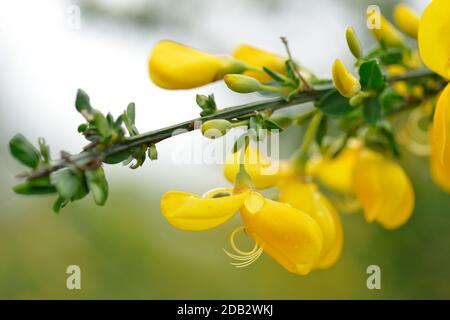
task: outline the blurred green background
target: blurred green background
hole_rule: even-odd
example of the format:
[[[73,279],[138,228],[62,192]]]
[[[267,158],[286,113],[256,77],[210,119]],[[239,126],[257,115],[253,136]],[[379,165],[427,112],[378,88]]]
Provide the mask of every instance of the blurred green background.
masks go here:
[[[52,197],[23,198],[12,193],[11,188],[16,182],[14,175],[24,169],[9,156],[7,141],[18,131],[34,141],[40,136],[46,137],[56,158],[59,149],[76,152],[84,145],[75,128],[81,120],[72,107],[76,89],[82,86],[91,96],[95,107],[118,114],[130,100],[136,101],[138,109],[138,129],[145,131],[197,116],[194,94],[214,92],[221,107],[261,98],[253,95],[244,97],[226,91],[221,83],[186,92],[168,92],[154,87],[147,78],[146,59],[153,44],[160,39],[168,38],[187,43],[211,52],[229,52],[236,43],[246,42],[282,53],[278,36],[287,35],[297,58],[320,75],[326,75],[333,59],[338,56],[350,62],[343,35],[344,28],[351,23],[359,30],[366,45],[371,41],[364,27],[364,11],[368,4],[379,3],[389,17],[394,1],[334,1],[330,0],[298,1],[251,0],[239,1],[151,1],[136,0],[132,1],[51,1],[37,5],[11,0],[1,12],[0,65],[2,69],[0,95],[0,297],[4,299],[119,299],[214,299],[218,298],[243,299],[450,299],[450,196],[442,192],[430,180],[426,159],[403,152],[402,162],[414,183],[417,201],[414,215],[408,224],[396,231],[387,231],[375,224],[365,224],[362,214],[344,215],[345,243],[342,257],[334,267],[302,277],[288,273],[265,254],[249,268],[235,269],[221,249],[228,247],[228,234],[242,223],[238,216],[216,229],[201,233],[179,231],[169,226],[160,213],[159,200],[164,191],[175,189],[202,193],[211,188],[227,185],[219,165],[209,165],[172,163],[170,155],[174,143],[191,146],[202,141],[197,132],[160,144],[160,161],[149,163],[135,172],[120,166],[106,166],[111,191],[109,201],[104,208],[96,207],[90,197],[68,206],[58,215],[51,213]],[[65,269],[73,263],[81,267],[81,290],[67,290]],[[373,264],[381,266],[382,290],[368,290],[366,268]],[[286,156],[294,149],[301,136],[297,128],[283,133],[282,153]],[[74,4],[81,8],[81,27],[73,29],[66,22]],[[423,9],[425,1],[409,1],[417,10]]]

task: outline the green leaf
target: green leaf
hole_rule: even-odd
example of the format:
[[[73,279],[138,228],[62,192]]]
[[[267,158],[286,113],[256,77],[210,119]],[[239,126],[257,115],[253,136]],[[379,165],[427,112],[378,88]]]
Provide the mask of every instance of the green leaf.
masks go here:
[[[293,61],[289,59],[290,60],[286,60],[285,65],[285,67],[288,77],[293,80],[297,87],[300,82],[300,80],[299,80],[295,71],[295,65]]]
[[[41,137],[42,138],[38,138],[38,142],[40,153],[45,163],[49,163],[50,159],[50,149],[48,145],[46,143],[45,139]]]
[[[68,203],[70,201],[66,200],[65,200],[59,196],[58,196],[54,203],[52,208],[55,213],[59,213],[61,209],[65,207]]]
[[[63,168],[50,174],[50,181],[52,185],[54,185],[59,194],[62,199],[67,200],[74,200],[79,199],[85,196],[87,192],[84,181],[83,176],[79,173],[74,172],[68,168]]]
[[[213,114],[217,111],[217,107],[213,93],[207,96],[198,94],[196,96],[196,102],[199,107],[203,110],[200,114],[202,117]]]
[[[95,203],[100,206],[104,205],[108,197],[108,193],[109,189],[107,181],[102,166],[92,170],[85,171],[86,180],[89,190],[92,192]]]
[[[135,124],[135,113],[136,115],[135,103],[131,102],[133,103],[129,103],[129,105],[127,107],[127,116],[129,120],[130,124]]]
[[[94,122],[99,134],[103,137],[106,138],[110,137],[111,133],[111,129],[110,125],[108,121],[102,113],[98,112],[96,112],[94,118]]]
[[[13,191],[18,194],[27,195],[39,195],[55,193],[57,189],[53,186],[52,186],[48,177],[40,177],[33,179],[29,180],[17,185],[13,189]]]
[[[363,116],[366,122],[370,124],[374,124],[380,120],[381,116],[381,105],[379,100],[378,97],[370,97],[364,101],[363,110]]]
[[[83,133],[87,130],[89,125],[86,123],[82,123],[84,124],[80,124],[77,129],[77,130],[79,133]]]
[[[89,96],[82,89],[78,89],[76,99],[75,105],[78,112],[80,112],[85,118],[88,122],[92,121],[94,117],[94,114],[95,110],[91,107],[90,102]]]
[[[158,155],[157,151],[156,146],[155,144],[151,144],[148,149],[148,156],[153,162],[153,160],[157,160],[158,156]]]
[[[323,116],[318,127],[316,131],[315,140],[319,147],[322,147],[324,137],[326,136],[328,128],[328,118]]]
[[[349,100],[341,95],[336,89],[332,89],[326,94],[322,98],[315,102],[315,106],[323,112],[326,116],[336,117],[341,115],[346,114],[354,110],[355,109],[349,105]]]
[[[20,162],[26,166],[35,169],[39,165],[40,161],[40,154],[37,148],[36,148],[21,134],[17,134],[9,141],[9,146],[11,154]]]
[[[381,67],[376,59],[372,59],[361,64],[359,70],[360,82],[363,90],[379,90],[383,88],[385,83],[385,79],[382,73]]]
[[[279,73],[274,71],[267,67],[263,67],[264,72],[265,72],[274,80],[279,83],[283,85],[293,84],[293,81],[285,76]]]

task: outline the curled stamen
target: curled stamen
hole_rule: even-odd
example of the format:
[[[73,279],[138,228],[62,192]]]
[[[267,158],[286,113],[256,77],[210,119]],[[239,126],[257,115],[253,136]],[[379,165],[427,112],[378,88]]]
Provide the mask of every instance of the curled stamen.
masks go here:
[[[242,226],[235,229],[230,235],[230,244],[232,248],[237,254],[230,253],[225,249],[223,249],[225,253],[231,258],[240,262],[231,262],[230,264],[238,268],[241,268],[249,266],[257,260],[261,254],[263,250],[256,242],[255,245],[251,251],[245,251],[241,250],[236,246],[235,239],[236,234],[242,231],[245,232],[245,227]]]

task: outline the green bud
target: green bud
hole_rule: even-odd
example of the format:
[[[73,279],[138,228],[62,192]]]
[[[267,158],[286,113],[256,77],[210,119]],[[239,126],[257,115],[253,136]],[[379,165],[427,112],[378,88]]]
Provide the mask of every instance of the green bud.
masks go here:
[[[201,131],[203,135],[204,136],[208,138],[213,139],[220,137],[226,134],[228,130],[230,130],[232,126],[230,122],[228,120],[222,119],[213,119],[215,120],[210,120],[203,123],[201,127]]]
[[[250,93],[262,90],[263,88],[261,83],[257,80],[251,77],[243,75],[235,74],[228,74],[223,78],[226,84],[230,90],[240,93]]]
[[[351,52],[356,59],[360,59],[362,56],[362,51],[361,44],[353,28],[349,26],[346,30],[346,38],[348,46]]]

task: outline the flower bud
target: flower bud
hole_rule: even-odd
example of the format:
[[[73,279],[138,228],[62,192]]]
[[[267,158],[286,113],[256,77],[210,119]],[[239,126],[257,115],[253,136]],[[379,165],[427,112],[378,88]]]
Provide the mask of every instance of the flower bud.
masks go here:
[[[336,59],[333,65],[332,69],[333,81],[336,88],[342,96],[349,98],[353,97],[361,91],[361,86],[358,80],[348,71],[340,59]]]
[[[233,74],[228,74],[223,78],[226,84],[230,90],[240,93],[250,93],[262,90],[262,84],[257,80],[251,77],[243,75]]]
[[[201,131],[203,135],[204,136],[208,138],[213,139],[220,137],[226,134],[228,130],[230,130],[232,126],[230,122],[228,120],[222,119],[213,119],[215,120],[210,120],[203,123],[201,127]]]
[[[362,56],[362,51],[361,44],[353,28],[349,26],[346,30],[346,38],[348,46],[351,52],[356,59],[360,59]]]
[[[419,15],[407,6],[403,4],[400,4],[395,7],[394,12],[394,19],[396,24],[402,32],[415,39],[417,39],[419,26],[420,22],[420,19]]]
[[[368,12],[368,19],[379,19],[379,25],[375,27],[370,29],[377,40],[379,42],[389,47],[404,47],[404,38],[400,31],[393,26],[382,14],[377,11]]]

